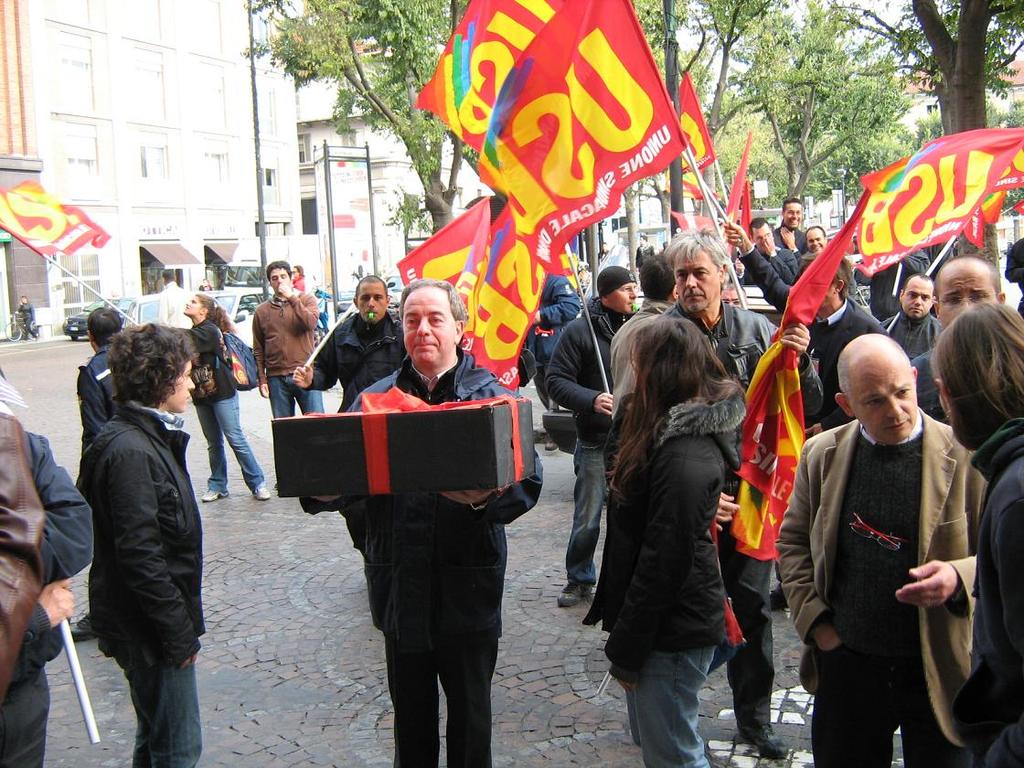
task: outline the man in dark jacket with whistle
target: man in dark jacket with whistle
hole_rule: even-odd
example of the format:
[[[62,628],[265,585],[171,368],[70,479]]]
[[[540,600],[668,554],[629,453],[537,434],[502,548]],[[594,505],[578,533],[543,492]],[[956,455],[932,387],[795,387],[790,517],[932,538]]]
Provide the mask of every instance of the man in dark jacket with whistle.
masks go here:
[[[389,688],[395,712],[396,766],[437,766],[440,748],[438,682],[444,687],[447,705],[446,763],[453,768],[473,768],[491,766],[491,725],[490,682],[494,671],[501,628],[501,607],[507,552],[504,527],[536,505],[543,479],[538,458],[535,474],[504,488],[480,491],[378,495],[362,498],[302,499],[303,508],[310,513],[340,509],[345,516],[365,513],[365,540],[355,542],[363,553],[373,625],[384,633]],[[489,371],[480,368],[459,347],[468,313],[451,283],[418,279],[403,290],[400,310],[407,356],[399,370],[364,391],[378,393],[396,387],[430,404],[487,399],[508,394]],[[361,395],[349,410],[361,410]]]

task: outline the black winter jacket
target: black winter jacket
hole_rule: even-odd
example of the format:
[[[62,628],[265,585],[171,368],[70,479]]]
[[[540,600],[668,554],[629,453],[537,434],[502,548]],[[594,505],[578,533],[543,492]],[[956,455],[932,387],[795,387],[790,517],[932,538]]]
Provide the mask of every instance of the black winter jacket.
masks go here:
[[[201,520],[185,461],[188,434],[168,429],[152,414],[128,403],[108,423],[84,457],[79,487],[92,506],[97,541],[89,583],[90,615],[102,650],[109,655],[129,657],[134,665],[152,666],[161,663],[177,665],[197,652],[205,629],[201,599],[202,549]]]
[[[84,569],[92,558],[93,546],[93,529],[90,508],[75,486],[65,469],[56,463],[47,439],[26,431],[33,479],[38,495],[46,512],[43,537],[40,551],[44,570],[43,585],[70,578]],[[25,680],[61,652],[62,641],[59,629],[50,627],[48,616],[42,606],[37,603],[11,677],[11,685]]]
[[[546,383],[551,398],[561,406],[573,411],[579,439],[587,443],[597,445],[604,443],[611,425],[611,417],[596,413],[593,408],[594,400],[604,391],[593,343],[586,317],[581,316],[570,323],[561,335],[546,369]],[[609,388],[614,391],[611,369],[610,343],[613,336],[624,320],[624,316],[617,316],[604,307],[599,298],[592,298],[588,305],[599,347],[600,363],[603,367]]]
[[[594,604],[583,623],[601,623],[610,634],[604,651],[612,663],[612,674],[619,680],[634,682],[651,650],[671,652],[717,645],[724,637],[724,589],[716,550],[709,533],[726,477],[740,467],[736,436],[745,414],[743,399],[736,398],[709,405],[691,402],[674,405],[652,452],[643,478],[635,483],[636,493],[622,499],[613,494],[609,504],[608,527],[601,573]]]
[[[312,384],[309,389],[328,390],[336,381],[340,382],[344,391],[340,411],[347,411],[360,393],[369,386],[397,370],[405,356],[403,333],[399,319],[389,312],[380,321],[382,334],[367,343],[357,334],[357,325],[364,322],[357,313],[347,319],[332,333],[332,337],[315,361]]]
[[[444,638],[488,631],[500,634],[502,600],[507,553],[504,527],[536,505],[542,486],[542,467],[535,455],[536,474],[513,485],[479,511],[435,493],[412,493],[320,502],[306,498],[300,500],[307,513],[341,509],[346,518],[365,515],[365,541],[356,543],[363,553],[371,614],[375,627],[396,641],[402,653],[431,651]],[[446,373],[437,387],[452,387],[447,401],[473,401],[509,394],[488,370],[476,367],[471,355],[460,352],[452,381]],[[370,387],[364,392],[385,392],[394,387],[419,395],[416,375],[407,359],[400,370]],[[361,409],[361,395],[349,410]]]
[[[566,277],[559,275],[548,275],[543,288],[540,305],[535,324],[528,329],[525,343],[526,347],[534,354],[538,367],[546,368],[555,350],[557,343],[568,324],[578,316],[581,308],[580,298]]]
[[[901,308],[898,297],[899,291],[902,290],[910,276],[914,274],[924,272],[930,266],[930,258],[927,251],[917,250],[906,255],[902,260],[902,270],[899,264],[894,264],[868,278],[859,270],[854,270],[855,280],[859,285],[870,285],[870,312],[878,320],[893,317]],[[897,274],[901,277],[898,289],[893,293]]]
[[[975,768],[1024,768],[1024,602],[1024,494],[1024,419],[1019,418],[1009,422],[978,449],[971,461],[989,481],[977,547],[972,658],[972,673],[953,701],[954,722],[960,735],[976,755]]]
[[[96,353],[84,366],[80,366],[77,387],[83,432],[82,437],[82,453],[86,450],[108,420],[113,417],[115,409],[113,398],[113,385],[107,361],[108,346],[103,346]]]

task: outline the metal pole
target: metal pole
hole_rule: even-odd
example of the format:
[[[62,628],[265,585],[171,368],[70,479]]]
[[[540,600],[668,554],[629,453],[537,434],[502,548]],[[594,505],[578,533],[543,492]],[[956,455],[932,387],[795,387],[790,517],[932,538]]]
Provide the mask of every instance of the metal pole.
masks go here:
[[[90,743],[95,744],[101,742],[93,710],[84,677],[81,670],[79,659],[68,620],[64,619],[59,626],[66,654],[68,659],[70,671],[76,691]]]
[[[925,273],[927,276],[931,276],[938,268],[941,263],[948,254],[958,236],[959,235],[955,235],[949,239],[935,259],[928,267]]]
[[[604,392],[610,394],[611,390],[608,381],[604,368],[604,364],[595,330],[588,306],[588,298],[584,296],[582,291],[578,261],[573,259],[569,250],[566,246],[566,251],[569,256],[569,260],[573,267],[575,274],[577,285],[577,290],[581,298],[583,314],[586,320],[596,356],[596,359]],[[596,275],[592,273],[591,284],[593,287],[596,283]]]
[[[364,142],[366,158],[368,193],[368,201],[371,232],[371,251],[373,274],[379,275],[378,254],[378,249],[376,235],[373,188],[372,180],[371,159],[368,142]]]
[[[254,147],[257,183],[257,207],[258,218],[257,231],[260,247],[261,279],[262,291],[264,300],[269,299],[269,293],[266,272],[267,263],[266,242],[266,228],[264,208],[263,174],[258,107],[258,98],[256,72],[254,30],[252,0],[247,0],[249,45],[249,54],[254,134]]]
[[[107,304],[126,320],[128,324],[134,325],[135,321],[112,302],[86,283],[79,277],[63,266],[55,258],[42,254],[38,254],[46,261],[57,268],[68,277],[74,281],[82,288],[96,296],[99,299]]]
[[[323,146],[323,154],[325,181],[325,193],[327,213],[327,220],[329,253],[332,277],[332,294],[330,306],[333,310],[339,294],[337,259],[333,212],[332,181],[331,164],[328,143],[324,139]]]
[[[676,21],[674,15],[674,0],[663,0],[663,5],[665,20],[665,38],[664,42],[665,56],[665,73],[666,87],[674,105],[675,115],[679,113],[678,43],[676,39]],[[682,211],[682,171],[680,162],[678,158],[672,160],[669,166],[670,194],[670,210],[675,211]],[[673,217],[669,216],[670,234],[675,232],[678,227]],[[695,163],[692,167],[696,170]]]

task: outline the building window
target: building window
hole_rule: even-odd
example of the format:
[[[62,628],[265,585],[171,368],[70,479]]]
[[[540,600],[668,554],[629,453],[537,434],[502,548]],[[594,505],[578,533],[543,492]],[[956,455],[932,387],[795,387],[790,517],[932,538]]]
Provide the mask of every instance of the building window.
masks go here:
[[[125,6],[130,14],[127,27],[131,35],[140,39],[157,41],[161,39],[162,34],[161,15],[161,0],[133,0]]]
[[[259,87],[257,92],[258,98],[258,111],[261,135],[273,136],[277,135],[276,110],[276,91],[271,87],[267,86]]]
[[[61,105],[64,110],[70,111],[91,112],[94,104],[93,95],[92,40],[87,36],[61,32],[59,39],[60,65],[60,83]]]
[[[56,256],[59,264],[99,293],[100,289],[99,268],[99,258],[97,253],[88,253],[80,251],[70,255],[59,252]],[[64,297],[63,308],[65,318],[77,312],[95,300],[96,294],[89,292],[75,280],[62,272],[61,283]]]
[[[204,155],[203,162],[205,183],[212,185],[223,185],[229,182],[229,155],[227,142],[207,142],[204,148]]]
[[[203,116],[204,123],[207,128],[225,128],[225,79],[223,67],[214,64],[202,63],[200,67],[200,73],[198,93],[200,112]]]
[[[307,133],[299,133],[298,137],[299,164],[308,164],[313,162],[311,135]]]
[[[141,178],[152,180],[165,180],[169,179],[168,166],[168,154],[167,139],[165,135],[152,133],[140,134],[139,148],[140,152],[140,174]]]
[[[73,182],[95,179],[99,175],[98,168],[98,153],[97,130],[95,126],[75,123],[67,123],[64,127],[63,143],[67,166],[68,179]]]
[[[279,205],[279,194],[278,169],[266,167],[263,169],[264,185],[264,203],[272,205]]]
[[[165,117],[165,97],[163,56],[162,52],[138,48],[135,52],[135,92],[132,99],[133,108],[138,118],[145,121],[162,121]]]
[[[222,48],[221,10],[219,0],[198,0],[194,5],[194,23],[191,27],[195,32],[198,49],[206,53],[221,54]]]

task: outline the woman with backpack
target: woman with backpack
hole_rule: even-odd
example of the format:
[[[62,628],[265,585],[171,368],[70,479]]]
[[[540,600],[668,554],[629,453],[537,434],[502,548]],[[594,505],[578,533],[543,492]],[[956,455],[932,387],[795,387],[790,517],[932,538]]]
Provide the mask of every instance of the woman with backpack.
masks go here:
[[[189,300],[184,313],[194,322],[190,333],[197,355],[197,361],[191,370],[195,387],[192,397],[207,444],[211,474],[206,492],[200,497],[202,502],[211,502],[228,496],[227,467],[224,438],[231,447],[240,466],[245,483],[256,500],[264,501],[270,498],[263,472],[241,429],[239,410],[239,400],[232,371],[225,350],[223,335],[234,330],[223,308],[207,293],[198,293]]]

